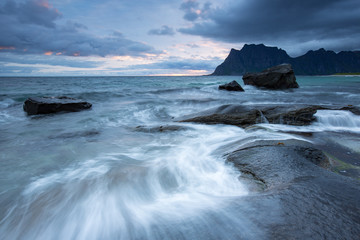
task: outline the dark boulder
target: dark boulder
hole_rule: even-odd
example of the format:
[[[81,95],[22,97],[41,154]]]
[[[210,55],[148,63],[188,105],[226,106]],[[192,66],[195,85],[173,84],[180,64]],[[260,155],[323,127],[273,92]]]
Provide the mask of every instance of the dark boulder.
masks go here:
[[[231,82],[226,84],[222,85],[219,86],[219,90],[235,91],[244,91],[244,90],[239,84],[239,83],[234,80],[234,81]]]
[[[45,114],[61,112],[74,112],[82,110],[91,108],[92,104],[84,101],[72,98],[62,96],[60,97],[35,97],[29,98],[24,102],[23,107],[24,110],[28,115]]]
[[[296,81],[296,78],[293,70],[290,64],[282,64],[277,66],[266,69],[259,73],[248,73],[243,76],[243,80],[245,85],[251,85],[259,87],[262,87],[270,89],[279,89],[296,88],[300,87]]]

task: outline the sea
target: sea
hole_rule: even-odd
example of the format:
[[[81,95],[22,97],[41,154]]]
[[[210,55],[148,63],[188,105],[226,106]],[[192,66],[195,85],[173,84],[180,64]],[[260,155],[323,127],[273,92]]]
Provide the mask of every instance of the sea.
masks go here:
[[[348,175],[360,179],[356,174],[360,167],[360,117],[348,111],[318,110],[315,122],[308,126],[275,125],[264,122],[245,129],[227,125],[207,125],[177,121],[223,105],[233,104],[250,106],[261,105],[322,105],[331,107],[360,106],[360,76],[297,76],[300,88],[288,90],[266,90],[244,85],[240,76],[211,76],[173,77],[144,76],[140,77],[0,77],[0,239],[87,239],[262,239],[265,234],[258,221],[254,220],[257,209],[246,208],[246,196],[253,194],[246,182],[242,181],[240,171],[231,164],[226,162],[226,155],[247,144],[260,140],[280,140],[293,139],[306,141],[322,147],[334,159],[346,158],[343,168],[339,168],[338,174]],[[92,102],[92,109],[78,112],[28,116],[23,110],[23,104],[27,97],[66,96]],[[244,87],[245,92],[218,91],[218,85],[237,80]]]

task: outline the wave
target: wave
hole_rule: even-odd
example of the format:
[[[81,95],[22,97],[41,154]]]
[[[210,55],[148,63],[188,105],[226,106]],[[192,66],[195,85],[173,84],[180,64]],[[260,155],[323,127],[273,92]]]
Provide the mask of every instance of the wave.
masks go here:
[[[14,100],[10,98],[6,98],[1,100],[0,101],[0,109],[4,109],[12,106],[16,104],[17,102]]]
[[[319,110],[315,115],[317,122],[314,123],[314,126],[323,129],[321,130],[338,131],[360,132],[360,116],[354,114],[348,111],[325,110]]]
[[[58,172],[51,173],[33,180],[22,193],[22,198],[5,218],[0,226],[0,232],[6,232],[9,239],[146,239],[150,237],[158,239],[170,237],[177,239],[176,235],[186,232],[184,226],[194,229],[190,235],[196,239],[203,235],[192,227],[197,226],[213,234],[226,236],[226,232],[210,229],[209,224],[209,215],[214,215],[211,219],[221,222],[238,225],[243,221],[236,218],[232,209],[226,210],[227,198],[246,196],[248,192],[244,185],[238,180],[239,172],[230,165],[226,165],[220,155],[214,154],[214,150],[230,143],[244,131],[235,127],[194,126],[195,131],[185,131],[180,139],[174,140],[172,135],[165,135],[166,139],[157,139],[140,147],[135,146],[123,152],[106,153],[96,158],[88,160]]]
[[[360,133],[360,116],[354,114],[348,111],[332,110],[318,110],[316,114],[315,113],[316,121],[308,126],[297,126],[278,124],[259,124],[259,126],[276,131],[285,132],[321,132],[325,131],[332,132],[339,132]]]

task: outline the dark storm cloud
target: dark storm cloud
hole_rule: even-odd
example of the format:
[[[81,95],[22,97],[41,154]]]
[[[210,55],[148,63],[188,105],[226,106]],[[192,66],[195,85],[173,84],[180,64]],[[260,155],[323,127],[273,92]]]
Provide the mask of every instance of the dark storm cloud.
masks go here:
[[[148,34],[153,35],[166,35],[171,36],[175,35],[175,33],[174,29],[166,25],[164,25],[159,29],[151,29],[148,33]]]
[[[34,1],[28,1],[24,3],[17,3],[13,1],[9,0],[0,9],[0,14],[5,15],[11,16],[21,23],[42,25],[43,26],[53,28],[55,27],[55,20],[61,17],[61,14],[57,10],[53,8],[49,8],[47,1],[42,0]]]
[[[283,43],[289,45],[297,44],[311,46],[323,46],[337,50],[351,50],[360,48],[360,0],[320,0],[316,1],[310,0],[295,1],[283,0],[276,0],[272,1],[264,0],[252,1],[234,1],[226,7],[222,8],[212,9],[207,16],[207,21],[196,21],[192,27],[179,29],[183,33],[202,36],[218,40],[230,42],[261,42],[281,45]],[[197,18],[188,19],[189,8],[181,7],[185,12],[184,18],[192,21]],[[193,0],[184,3],[191,4],[192,7],[198,7],[198,3]]]
[[[207,2],[202,6],[195,0],[187,0],[181,4],[180,9],[184,11],[185,12],[184,19],[188,20],[189,21],[194,21],[200,18],[206,19],[211,9],[211,3]]]
[[[184,11],[185,12],[184,19],[188,20],[189,21],[193,21],[197,19],[198,18],[198,14],[196,12],[199,6],[199,3],[194,0],[188,0],[181,4],[180,9]]]
[[[63,25],[56,24],[56,20],[62,15],[55,9],[48,5],[47,1],[43,0],[33,0],[25,3],[17,3],[13,1],[8,1],[4,4],[0,6],[0,30],[1,34],[0,39],[0,52],[8,51],[13,53],[24,54],[28,53],[37,54],[52,53],[53,54],[75,56],[87,56],[91,55],[95,56],[118,55],[141,56],[147,53],[160,53],[148,45],[127,39],[121,34],[115,33],[112,35],[104,37],[98,37],[90,34],[86,31],[87,27],[79,23],[69,21]]]

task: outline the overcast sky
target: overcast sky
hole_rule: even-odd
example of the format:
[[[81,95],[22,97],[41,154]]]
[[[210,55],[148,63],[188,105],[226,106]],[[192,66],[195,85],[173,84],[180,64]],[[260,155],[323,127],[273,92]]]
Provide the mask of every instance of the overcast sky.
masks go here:
[[[112,0],[0,0],[0,76],[55,75],[201,75],[211,73],[224,59],[232,48],[241,49],[245,43],[263,43],[269,46],[276,46],[285,50],[293,57],[303,54],[309,50],[316,50],[320,48],[337,51],[348,50],[360,50],[360,0],[220,0]]]

